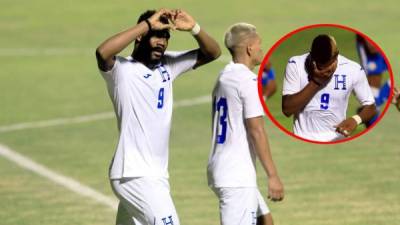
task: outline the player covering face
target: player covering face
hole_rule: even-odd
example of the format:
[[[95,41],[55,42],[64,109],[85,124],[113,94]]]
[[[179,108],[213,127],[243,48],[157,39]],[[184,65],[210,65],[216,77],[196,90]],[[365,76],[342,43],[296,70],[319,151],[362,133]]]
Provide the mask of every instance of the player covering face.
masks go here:
[[[340,55],[334,37],[327,35],[319,35],[313,41],[310,53],[292,57],[287,64],[283,88],[282,107],[283,113],[287,116],[294,115],[294,133],[299,136],[306,139],[318,141],[332,141],[341,139],[350,136],[359,123],[369,121],[376,113],[376,108],[374,104],[374,100],[364,72],[360,65]],[[362,107],[361,111],[358,114],[346,119],[346,113],[349,97],[353,90]]]
[[[221,225],[273,224],[271,214],[257,186],[255,164],[257,156],[268,176],[268,198],[274,201],[281,201],[284,196],[283,187],[272,159],[267,137],[264,130],[263,109],[259,99],[257,87],[257,76],[251,71],[255,66],[260,64],[263,58],[263,53],[261,47],[261,39],[253,25],[243,23],[239,23],[230,27],[225,35],[225,44],[232,56],[232,61],[220,73],[213,91],[213,126],[212,145],[208,163],[208,183],[219,199]]]
[[[187,12],[180,10],[161,9],[157,11],[148,11],[141,15],[137,24],[111,37],[102,43],[96,50],[96,55],[99,69],[106,83],[109,94],[113,104],[117,119],[119,131],[119,137],[115,153],[110,166],[110,180],[113,191],[120,201],[117,216],[117,224],[126,225],[179,225],[179,220],[170,193],[168,178],[168,166],[169,138],[173,105],[172,88],[172,82],[179,76],[185,72],[216,59],[220,54],[219,46],[196,22]],[[200,48],[187,51],[175,52],[166,51],[171,29],[190,32],[198,44]],[[116,55],[133,42],[135,42],[131,56],[123,57]]]

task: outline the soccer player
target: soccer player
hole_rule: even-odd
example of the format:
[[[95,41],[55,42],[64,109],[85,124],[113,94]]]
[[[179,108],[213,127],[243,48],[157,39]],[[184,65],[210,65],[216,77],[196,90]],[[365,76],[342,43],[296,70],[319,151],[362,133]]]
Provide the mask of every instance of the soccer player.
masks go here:
[[[96,50],[97,61],[100,72],[105,80],[113,104],[117,119],[119,131],[119,138],[115,153],[110,168],[110,180],[113,191],[120,201],[117,216],[117,224],[154,225],[179,225],[179,220],[170,193],[168,178],[168,167],[169,139],[173,100],[172,83],[180,74],[200,66],[217,58],[220,54],[220,49],[218,45],[196,22],[191,15],[182,10],[161,9],[157,11],[147,11],[140,16],[137,24],[111,37],[102,43]],[[180,52],[166,52],[171,29],[190,32],[199,45],[198,49]],[[134,48],[130,57],[115,56],[134,41]]]
[[[356,34],[356,45],[358,54],[361,61],[361,64],[365,71],[368,77],[368,81],[371,87],[374,97],[377,96],[382,82],[382,74],[387,70],[387,66],[383,56],[381,54],[373,45],[360,35]]]
[[[261,40],[254,26],[246,23],[238,23],[230,27],[225,35],[225,44],[232,56],[232,60],[220,73],[213,91],[213,116],[212,145],[208,165],[208,183],[219,199],[220,219],[222,225],[230,225],[273,224],[272,217],[266,204],[257,187],[256,176],[256,157],[257,155],[268,177],[268,197],[273,201],[281,201],[284,196],[283,186],[280,180],[271,155],[267,137],[264,130],[263,109],[259,100],[257,86],[257,76],[251,71],[255,66],[261,63],[263,56],[261,48]]]
[[[275,94],[277,88],[275,78],[275,72],[271,65],[272,64],[268,61],[265,66],[263,70],[262,77],[262,86],[263,94],[266,99],[270,98],[273,94]]]
[[[305,54],[293,57],[289,59],[286,69],[283,87],[282,108],[284,115],[289,116],[294,115],[294,125],[293,130],[295,134],[303,138],[311,140],[326,142],[338,140],[350,136],[357,126],[357,125],[370,120],[376,113],[376,109],[373,96],[364,71],[360,65],[340,55],[335,39],[331,36],[323,34],[318,36],[313,40],[310,52]],[[348,104],[348,99],[353,91],[363,108],[359,113],[346,119],[346,112]]]
[[[386,102],[389,97],[390,93],[390,82],[388,79],[382,86],[382,76],[385,71],[387,71],[387,66],[384,58],[380,52],[370,42],[360,35],[356,34],[356,44],[357,50],[362,66],[366,72],[368,82],[371,88],[372,93],[375,99],[375,103],[378,108]],[[371,120],[366,123],[367,128],[376,121],[379,116],[379,111]]]

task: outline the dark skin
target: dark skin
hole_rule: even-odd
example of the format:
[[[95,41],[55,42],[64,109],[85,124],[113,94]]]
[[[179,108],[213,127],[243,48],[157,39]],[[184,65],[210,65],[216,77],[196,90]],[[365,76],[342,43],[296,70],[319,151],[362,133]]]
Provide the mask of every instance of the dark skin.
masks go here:
[[[318,91],[325,87],[332,77],[337,67],[337,55],[326,64],[318,65],[315,61],[309,60],[306,64],[306,68],[311,79],[309,83],[302,90],[297,93],[290,95],[286,95],[282,97],[282,110],[285,116],[289,117],[291,115],[300,113]],[[357,126],[357,121],[351,117],[344,120],[340,123],[334,126],[336,129],[336,131],[346,137],[350,136]],[[373,118],[376,113],[376,109],[375,105],[365,105],[362,109],[358,115],[361,117],[362,121],[368,121]]]
[[[272,225],[274,224],[273,219],[271,213],[268,213],[268,214],[261,216],[260,215],[257,219],[257,225]]]
[[[99,68],[104,71],[110,70],[113,66],[115,62],[115,56],[133,42],[135,41],[135,48],[132,54],[133,58],[141,62],[146,66],[151,67],[160,61],[168,45],[168,37],[160,35],[145,36],[149,33],[149,28],[145,21],[142,21],[132,27],[109,38],[100,45],[96,50],[96,56]],[[181,31],[189,31],[195,26],[196,22],[189,14],[182,10],[160,9],[148,19],[149,22],[153,31],[171,30],[170,29]],[[194,51],[198,51],[198,57],[194,68],[196,68],[218,58],[221,53],[218,43],[212,38],[201,28],[200,32],[196,35],[194,37],[200,47]],[[162,22],[161,17],[168,18],[169,23],[166,24]],[[145,49],[146,51],[140,50]]]

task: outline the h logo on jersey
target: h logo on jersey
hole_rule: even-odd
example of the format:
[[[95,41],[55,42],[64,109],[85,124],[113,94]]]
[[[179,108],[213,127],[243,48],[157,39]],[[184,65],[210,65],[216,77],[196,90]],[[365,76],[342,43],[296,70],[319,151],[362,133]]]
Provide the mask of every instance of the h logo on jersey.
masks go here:
[[[162,218],[162,220],[164,224],[165,225],[173,225],[174,224],[172,219],[172,215],[167,217]]]
[[[338,89],[344,90],[348,89],[346,87],[346,75],[343,74],[343,75],[334,74],[335,82],[335,86],[334,90],[340,90]],[[339,86],[340,84],[341,88],[339,88]],[[341,76],[341,78],[338,77]]]

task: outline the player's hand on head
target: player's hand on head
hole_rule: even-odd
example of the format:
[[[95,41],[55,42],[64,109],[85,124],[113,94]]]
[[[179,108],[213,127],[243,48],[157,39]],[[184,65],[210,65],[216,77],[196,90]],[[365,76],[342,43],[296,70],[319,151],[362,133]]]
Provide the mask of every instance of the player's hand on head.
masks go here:
[[[196,22],[193,17],[186,12],[180,9],[173,10],[174,12],[173,23],[174,21],[175,27],[176,29],[182,31],[189,31],[195,26]]]
[[[268,199],[272,200],[273,201],[282,201],[284,198],[284,189],[283,185],[278,176],[272,176],[268,178]]]
[[[336,133],[337,132],[341,134],[346,137],[349,137],[355,129],[357,126],[357,121],[354,119],[350,117],[343,121],[339,124],[333,127],[337,128],[336,129]]]
[[[328,66],[323,68],[319,68],[314,60],[313,62],[312,60],[311,67],[311,75],[315,81],[316,80],[318,83],[322,84],[324,84],[326,83],[332,78],[333,74],[337,67],[337,60],[336,60]]]
[[[151,16],[148,20],[151,25],[151,29],[155,30],[174,29],[175,29],[175,26],[173,22],[173,18],[174,14],[173,10],[162,8],[163,9],[159,9],[153,16]]]

